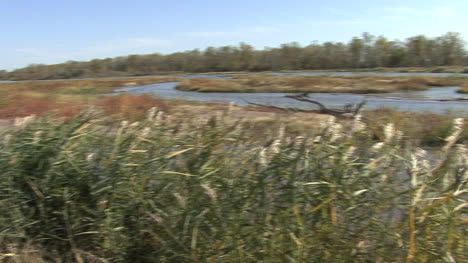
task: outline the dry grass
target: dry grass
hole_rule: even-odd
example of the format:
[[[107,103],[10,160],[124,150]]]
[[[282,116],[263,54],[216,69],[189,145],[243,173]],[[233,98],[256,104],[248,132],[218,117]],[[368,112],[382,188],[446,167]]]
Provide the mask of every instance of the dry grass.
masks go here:
[[[104,114],[107,116],[114,115],[119,115],[124,118],[132,120],[143,119],[150,108],[156,107],[162,110],[167,111],[168,107],[165,102],[161,99],[148,95],[143,95],[137,96],[135,95],[126,94],[118,96],[110,96],[98,99],[95,104],[98,108],[102,109]]]
[[[17,116],[25,116],[33,114],[39,114],[52,111],[58,116],[70,117],[88,107],[101,103],[107,104],[105,99],[99,100],[99,95],[111,92],[117,88],[128,86],[133,86],[172,81],[174,81],[175,77],[140,77],[136,78],[98,79],[63,80],[45,81],[27,81],[0,83],[0,118],[9,118]],[[137,106],[135,112],[134,116],[124,107],[113,109],[116,110],[121,109],[125,111],[124,115],[130,118],[139,115],[138,111],[143,107],[147,111],[146,103],[149,99],[140,99],[144,102],[142,106]],[[113,113],[120,113],[118,111]]]
[[[110,78],[98,79],[88,79],[66,80],[35,81],[24,81],[0,83],[0,92],[10,92],[12,91],[16,92],[31,91],[43,93],[56,93],[87,94],[106,93],[110,92],[116,88],[128,86],[134,86],[165,82],[174,81],[177,79],[173,77],[135,77],[133,78],[120,78],[114,79]]]
[[[333,93],[337,92],[356,93],[380,93],[401,90],[422,90],[436,86],[450,86],[459,85],[466,82],[466,78],[452,77],[402,77],[368,76],[364,75],[358,76],[312,76],[284,77],[260,75],[241,75],[236,78],[228,80],[185,79],[176,88],[180,90],[206,92],[322,92]]]
[[[468,82],[466,83],[464,83],[457,92],[460,93],[464,94],[468,94]]]
[[[71,117],[75,115],[84,109],[85,105],[81,102],[77,101],[70,103],[64,100],[58,100],[52,96],[37,96],[21,94],[8,97],[11,102],[7,104],[0,108],[0,118],[5,118],[22,117],[32,115],[37,115],[42,114],[46,112],[53,112],[56,116],[63,117]]]

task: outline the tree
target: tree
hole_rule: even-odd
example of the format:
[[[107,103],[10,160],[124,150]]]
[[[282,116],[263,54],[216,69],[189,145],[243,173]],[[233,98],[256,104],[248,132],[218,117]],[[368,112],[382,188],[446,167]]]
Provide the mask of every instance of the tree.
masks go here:
[[[349,44],[350,59],[350,63],[351,67],[357,68],[361,66],[363,61],[363,46],[364,46],[363,42],[360,38],[354,37]]]

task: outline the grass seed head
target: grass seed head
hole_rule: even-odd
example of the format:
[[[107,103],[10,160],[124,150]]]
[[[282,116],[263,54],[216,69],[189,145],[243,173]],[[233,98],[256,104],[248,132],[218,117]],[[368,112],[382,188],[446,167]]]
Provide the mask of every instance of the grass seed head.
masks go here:
[[[262,147],[259,153],[259,157],[258,162],[259,166],[264,168],[267,167],[268,163],[267,150],[267,148]]]
[[[36,117],[36,115],[29,115],[31,116],[23,117],[16,117],[14,121],[14,126],[21,129],[24,128],[30,124],[35,121]]]
[[[124,129],[128,127],[129,123],[129,121],[125,120],[121,122],[121,128]]]
[[[396,133],[396,130],[393,123],[389,123],[384,127],[384,131],[385,141],[386,143],[390,142],[394,137]]]
[[[280,139],[275,139],[270,147],[270,151],[272,154],[276,154],[280,153],[281,141]]]
[[[382,149],[385,144],[384,142],[377,142],[379,143],[375,143],[371,148],[371,151],[376,152],[377,152],[381,149]]]
[[[216,192],[213,188],[208,185],[210,184],[201,184],[202,188],[205,190],[205,194],[210,197],[210,198],[214,203],[217,199],[217,196]]]
[[[89,153],[85,156],[87,157],[85,158],[87,163],[91,163],[95,159],[96,155],[95,153]]]
[[[11,134],[6,134],[5,136],[4,134],[3,140],[3,144],[4,148],[8,148],[9,147],[11,142],[12,136]]]
[[[155,117],[156,113],[158,110],[158,108],[157,107],[153,107],[149,109],[147,113],[147,120],[149,121],[153,121]]]
[[[41,138],[41,136],[43,132],[41,131],[36,131],[33,136],[33,144],[38,144]]]
[[[151,128],[147,127],[144,128],[144,129],[140,131],[139,136],[145,138],[148,136],[151,131]]]

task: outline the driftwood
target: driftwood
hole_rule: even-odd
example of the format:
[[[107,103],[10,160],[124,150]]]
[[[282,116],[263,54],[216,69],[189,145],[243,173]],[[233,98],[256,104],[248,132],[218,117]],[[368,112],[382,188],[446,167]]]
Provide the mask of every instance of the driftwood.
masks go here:
[[[308,97],[308,93],[303,93],[296,95],[286,95],[285,97],[293,99],[300,101],[311,103],[317,105],[319,108],[318,112],[323,114],[327,114],[339,117],[353,117],[358,114],[359,114],[366,102],[365,100],[356,105],[350,104],[345,105],[344,109],[339,109],[329,108],[319,101],[313,100]],[[317,110],[308,110],[296,108],[280,107],[269,105],[260,104],[247,101],[246,102],[251,105],[281,110],[285,111],[300,112],[317,112]]]

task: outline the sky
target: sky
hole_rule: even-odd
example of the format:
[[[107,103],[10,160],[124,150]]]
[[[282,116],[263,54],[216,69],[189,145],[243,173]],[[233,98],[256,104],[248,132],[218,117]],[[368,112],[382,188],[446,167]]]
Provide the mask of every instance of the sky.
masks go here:
[[[468,0],[388,0],[286,0],[101,0],[0,0],[0,23],[2,35],[0,39],[0,69],[11,70],[33,64],[54,64],[71,60],[79,61],[136,54],[162,53],[167,54],[174,52],[238,44],[244,42],[260,49],[267,47],[277,47],[285,43],[297,42],[304,46],[316,41],[322,43],[327,41],[340,42],[348,42],[352,37],[360,36],[364,31],[376,36],[382,35],[392,40],[401,40],[421,34],[430,37],[437,37],[449,32],[459,32],[464,40],[468,40],[468,29],[467,24]]]

